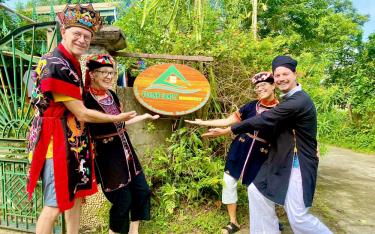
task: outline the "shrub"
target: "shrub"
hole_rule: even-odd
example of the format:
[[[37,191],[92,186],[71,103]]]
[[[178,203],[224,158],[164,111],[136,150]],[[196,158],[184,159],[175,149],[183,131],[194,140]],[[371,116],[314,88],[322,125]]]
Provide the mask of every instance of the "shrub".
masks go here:
[[[153,193],[155,197],[154,201],[159,204],[159,211],[167,215],[172,215],[181,204],[182,201],[200,204],[217,200],[221,192],[221,180],[223,168],[223,161],[221,157],[215,155],[213,149],[208,146],[208,142],[202,141],[200,134],[201,132],[194,128],[189,128],[183,127],[173,133],[167,141],[169,146],[161,146],[147,153],[147,161],[145,167],[145,172],[148,176]],[[220,142],[223,139],[218,139],[214,141]]]

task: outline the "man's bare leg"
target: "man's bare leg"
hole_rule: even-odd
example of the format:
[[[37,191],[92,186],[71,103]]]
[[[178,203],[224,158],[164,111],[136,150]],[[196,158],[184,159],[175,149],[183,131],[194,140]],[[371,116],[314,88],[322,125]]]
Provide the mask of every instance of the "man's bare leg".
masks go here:
[[[79,232],[79,223],[80,219],[81,207],[82,199],[80,198],[76,199],[73,207],[65,212],[65,219],[67,231],[67,234],[78,234]]]
[[[53,229],[54,223],[60,213],[60,210],[56,207],[54,207],[44,206],[40,215],[38,218],[38,220],[36,226],[36,233],[39,234],[51,234]]]

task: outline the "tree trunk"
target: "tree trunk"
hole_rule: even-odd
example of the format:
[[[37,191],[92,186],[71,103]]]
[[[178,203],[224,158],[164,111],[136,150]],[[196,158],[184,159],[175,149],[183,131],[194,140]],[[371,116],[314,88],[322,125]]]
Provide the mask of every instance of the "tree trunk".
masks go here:
[[[255,41],[257,38],[257,7],[258,9],[257,5],[258,1],[256,0],[252,0],[253,9],[252,14],[252,27],[253,37]]]

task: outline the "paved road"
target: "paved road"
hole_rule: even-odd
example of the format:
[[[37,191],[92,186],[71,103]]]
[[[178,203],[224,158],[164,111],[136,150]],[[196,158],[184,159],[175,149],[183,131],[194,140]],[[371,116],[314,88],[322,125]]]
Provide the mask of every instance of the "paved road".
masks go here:
[[[354,152],[350,150],[334,147],[329,147],[327,154],[321,158],[319,166],[317,191],[314,204],[311,212],[322,220],[334,233],[363,234],[375,234],[375,155],[362,154]],[[287,223],[287,220],[284,216],[282,222],[286,224],[284,234],[293,233]],[[249,233],[249,229],[245,228],[241,230],[241,234]]]
[[[375,155],[360,154],[346,149],[330,147],[327,155],[321,159],[319,168],[318,187],[322,194],[324,202],[327,206],[329,214],[333,220],[337,221],[336,225],[341,229],[343,233],[357,234],[369,234],[375,233]]]

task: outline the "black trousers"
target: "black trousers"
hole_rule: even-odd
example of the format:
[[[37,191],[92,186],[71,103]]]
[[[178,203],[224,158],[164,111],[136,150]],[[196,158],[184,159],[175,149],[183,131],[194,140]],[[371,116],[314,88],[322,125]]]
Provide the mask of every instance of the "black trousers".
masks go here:
[[[109,213],[109,226],[112,231],[119,233],[128,233],[129,229],[129,212],[131,215],[131,221],[146,220],[150,220],[150,195],[151,193],[143,172],[142,172],[136,176],[132,177],[132,181],[126,186],[116,190],[109,192],[103,192],[106,197],[112,204]]]

